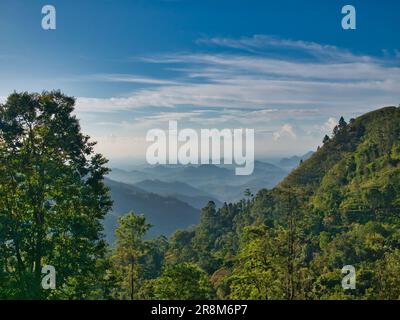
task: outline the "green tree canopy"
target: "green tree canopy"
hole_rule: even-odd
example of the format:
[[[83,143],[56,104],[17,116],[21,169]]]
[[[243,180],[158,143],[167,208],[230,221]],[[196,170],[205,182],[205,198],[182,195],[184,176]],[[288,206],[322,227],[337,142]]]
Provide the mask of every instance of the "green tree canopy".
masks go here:
[[[190,263],[178,264],[166,265],[161,276],[154,281],[153,287],[154,297],[158,299],[187,300],[192,300],[211,299],[212,295],[212,289],[207,274],[199,268],[196,264]]]
[[[0,276],[0,288],[7,288],[6,297],[23,298],[45,298],[50,296],[69,298],[86,298],[95,288],[97,274],[95,262],[105,254],[105,243],[102,239],[102,226],[100,221],[109,210],[112,204],[107,189],[103,183],[103,176],[109,171],[105,166],[106,160],[99,154],[95,154],[93,147],[95,143],[89,141],[89,137],[82,134],[79,122],[73,114],[75,100],[57,91],[38,93],[12,93],[4,104],[0,106],[0,268],[3,272]],[[41,273],[43,265],[51,265],[55,267],[57,276],[56,291],[41,290]]]

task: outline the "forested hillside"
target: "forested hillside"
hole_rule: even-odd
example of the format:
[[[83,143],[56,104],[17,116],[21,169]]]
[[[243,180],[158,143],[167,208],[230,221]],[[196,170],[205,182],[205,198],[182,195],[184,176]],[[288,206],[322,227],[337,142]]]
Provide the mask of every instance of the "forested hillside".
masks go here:
[[[232,299],[400,299],[400,148],[400,108],[390,107],[371,112],[347,123],[341,118],[331,137],[325,137],[323,146],[308,160],[304,162],[296,169],[277,187],[271,190],[262,190],[254,198],[250,196],[236,204],[227,204],[217,210],[212,202],[202,210],[200,223],[195,229],[175,232],[165,253],[164,269],[159,277],[146,282],[153,290],[146,290],[146,298],[167,298],[169,294],[164,291],[165,282],[173,277],[170,273],[170,266],[180,269],[183,275],[189,269],[195,269],[209,279],[209,291],[212,298]],[[347,265],[353,265],[356,271],[356,290],[343,290],[341,269]],[[193,291],[192,299],[205,292],[198,287],[199,292]]]

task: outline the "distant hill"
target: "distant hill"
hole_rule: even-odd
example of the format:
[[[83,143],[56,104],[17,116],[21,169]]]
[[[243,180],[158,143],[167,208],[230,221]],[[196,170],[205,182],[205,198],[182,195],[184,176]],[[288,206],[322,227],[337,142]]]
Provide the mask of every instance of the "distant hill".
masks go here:
[[[104,181],[111,191],[111,196],[114,202],[113,208],[113,212],[107,215],[104,222],[106,237],[110,244],[114,241],[114,232],[117,225],[117,220],[119,216],[132,210],[136,213],[142,213],[146,216],[146,220],[153,225],[148,234],[149,237],[160,235],[170,236],[177,228],[186,228],[191,225],[195,224],[199,222],[199,210],[196,209],[184,202],[172,197],[163,196],[145,191],[137,187],[107,179]]]
[[[238,201],[244,197],[244,193],[246,189],[250,189],[254,194],[261,189],[266,188],[272,188],[275,186],[287,175],[288,171],[272,164],[259,161],[255,161],[253,174],[249,176],[235,176],[231,168],[231,174],[223,180],[215,182],[211,179],[202,184],[200,183],[195,186],[197,187],[206,190],[223,202],[234,202]]]
[[[112,168],[112,172],[109,175],[112,180],[130,184],[133,184],[150,178],[149,174],[146,173],[142,171],[136,170],[132,170],[130,171],[124,170],[117,168]]]
[[[162,195],[169,195],[173,193],[176,193],[188,196],[204,196],[208,195],[204,192],[185,183],[177,181],[173,182],[167,182],[156,179],[154,180],[146,180],[136,183],[135,182],[135,186],[143,190],[150,192],[156,193]]]
[[[177,229],[183,229],[199,221],[199,209],[205,207],[209,201],[214,201],[217,207],[221,207],[224,202],[234,202],[243,198],[245,190],[249,188],[254,194],[259,190],[265,188],[272,188],[286,176],[288,171],[270,163],[255,161],[254,173],[249,176],[235,176],[234,166],[228,165],[191,165],[187,166],[177,165],[171,166],[163,165],[139,167],[129,171],[114,168],[105,183],[110,187],[114,206],[113,212],[108,215],[105,220],[105,231],[109,242],[113,241],[118,216],[132,210],[137,213],[144,213],[147,219],[154,227],[150,229],[149,235],[150,237],[162,234],[169,236]]]
[[[148,192],[155,193],[162,196],[168,196],[173,197],[187,203],[196,209],[200,209],[206,206],[209,201],[214,201],[217,207],[221,207],[222,203],[211,195],[199,189],[193,187],[185,183],[177,181],[171,182],[166,182],[158,180],[145,180],[135,184],[133,184],[137,187]]]
[[[312,151],[310,151],[308,152],[302,156],[294,156],[287,158],[282,158],[279,162],[279,166],[286,169],[290,170],[295,168],[299,166],[301,161],[304,161],[308,159],[312,156],[314,152]]]
[[[240,200],[243,196],[244,191],[248,188],[254,193],[263,188],[272,188],[287,175],[288,170],[269,163],[259,161],[255,161],[255,166],[253,174],[249,176],[235,176],[235,165],[190,165],[186,166],[180,165],[160,165],[143,167],[130,171],[126,171],[114,168],[110,174],[111,179],[129,184],[135,185],[144,190],[162,195],[171,195],[179,199],[188,203],[197,208],[201,207],[208,202],[207,199],[215,201],[217,206],[226,201],[230,202]]]

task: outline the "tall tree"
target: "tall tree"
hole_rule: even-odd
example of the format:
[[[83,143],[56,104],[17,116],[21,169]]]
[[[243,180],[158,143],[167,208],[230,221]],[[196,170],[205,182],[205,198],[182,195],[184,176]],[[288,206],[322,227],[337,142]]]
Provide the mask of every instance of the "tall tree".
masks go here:
[[[144,215],[136,215],[132,212],[124,216],[120,217],[118,221],[119,225],[116,231],[116,244],[115,255],[112,257],[115,263],[114,267],[118,274],[119,283],[116,295],[117,298],[133,300],[139,289],[141,278],[140,274],[144,272],[143,267],[139,260],[145,256],[149,248],[148,244],[143,239],[144,236],[151,226],[152,225],[146,223]]]
[[[12,93],[5,104],[0,105],[0,266],[6,273],[2,275],[7,289],[5,298],[42,298],[51,297],[84,298],[94,289],[93,281],[97,276],[95,260],[105,255],[105,243],[102,238],[102,226],[100,221],[110,209],[112,203],[107,189],[103,183],[103,176],[109,171],[105,166],[106,160],[99,154],[94,154],[94,143],[89,141],[89,137],[82,134],[79,122],[73,114],[75,99],[64,95],[58,91],[38,93]],[[44,291],[41,286],[42,268],[45,264],[54,266],[57,275],[56,289]]]
[[[282,240],[286,242],[286,245],[282,248],[281,253],[285,257],[286,263],[286,267],[284,268],[285,278],[285,285],[286,293],[285,298],[289,300],[297,299],[301,294],[301,287],[304,286],[303,281],[303,272],[302,268],[305,258],[304,253],[306,244],[305,240],[306,224],[304,212],[305,198],[304,192],[299,188],[294,188],[290,186],[281,186],[275,190],[279,200],[277,208],[283,220],[284,231],[281,232]]]

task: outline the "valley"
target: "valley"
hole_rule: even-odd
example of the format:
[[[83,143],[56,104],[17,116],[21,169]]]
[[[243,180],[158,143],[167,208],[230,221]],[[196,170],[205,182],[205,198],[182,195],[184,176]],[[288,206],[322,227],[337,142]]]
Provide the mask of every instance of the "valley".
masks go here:
[[[235,176],[234,167],[229,165],[158,165],[154,166],[148,165],[137,166],[131,170],[113,168],[106,181],[106,185],[111,189],[111,196],[114,203],[113,211],[107,215],[104,221],[105,231],[107,241],[112,244],[115,238],[114,234],[118,217],[126,212],[133,211],[138,214],[143,213],[148,221],[153,226],[148,234],[149,238],[161,235],[169,236],[178,229],[184,229],[199,223],[200,211],[209,201],[213,201],[218,209],[225,203],[236,202],[245,197],[244,194],[247,188],[254,194],[264,188],[270,189],[277,185],[288,173],[292,168],[297,166],[302,159],[306,160],[313,152],[309,152],[302,156],[294,156],[289,159],[283,158],[276,165],[262,161],[255,161],[254,173],[250,176]],[[279,163],[283,163],[285,165],[280,168]]]

